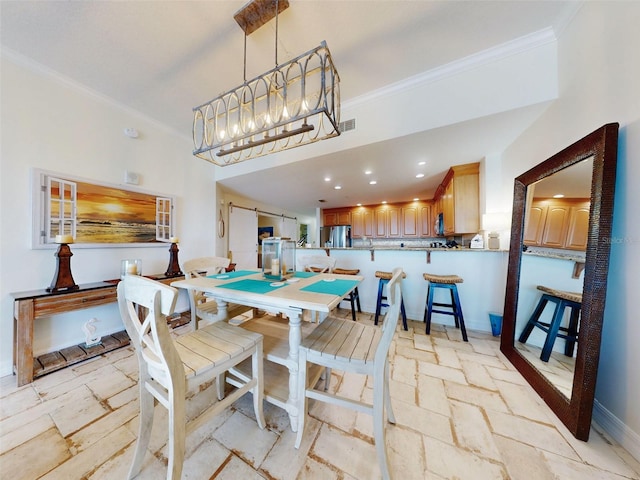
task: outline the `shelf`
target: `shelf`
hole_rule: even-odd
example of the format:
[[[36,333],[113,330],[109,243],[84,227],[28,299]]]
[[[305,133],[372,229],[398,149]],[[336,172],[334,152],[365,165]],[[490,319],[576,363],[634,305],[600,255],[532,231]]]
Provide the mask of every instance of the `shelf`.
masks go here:
[[[89,347],[83,344],[67,347],[60,350],[44,354],[35,358],[34,359],[33,377],[36,378],[72,365],[120,348],[130,344],[130,340],[125,330],[113,334],[102,337],[100,344]]]

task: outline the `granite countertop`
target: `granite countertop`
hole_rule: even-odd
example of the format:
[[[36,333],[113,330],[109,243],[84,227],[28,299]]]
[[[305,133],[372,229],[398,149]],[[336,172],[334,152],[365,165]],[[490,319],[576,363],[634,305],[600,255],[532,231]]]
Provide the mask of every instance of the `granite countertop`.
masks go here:
[[[523,252],[523,255],[535,256],[565,260],[581,263],[585,263],[585,252],[578,252],[566,251],[566,252],[554,250],[555,251],[547,250],[538,250],[529,248],[526,252]]]

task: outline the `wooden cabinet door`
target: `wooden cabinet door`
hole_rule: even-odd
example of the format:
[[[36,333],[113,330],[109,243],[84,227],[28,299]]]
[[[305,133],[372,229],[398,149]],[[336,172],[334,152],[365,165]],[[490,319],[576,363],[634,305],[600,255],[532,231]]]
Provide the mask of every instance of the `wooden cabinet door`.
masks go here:
[[[374,217],[375,217],[373,209],[369,208],[365,208],[363,216],[364,216],[364,236],[370,238],[374,236],[374,224],[375,222]]]
[[[407,238],[419,237],[420,232],[419,228],[420,226],[419,218],[420,212],[418,205],[408,205],[402,207],[402,237]]]
[[[563,248],[565,243],[567,233],[570,210],[569,206],[559,205],[551,205],[548,209],[542,241],[542,246],[553,248]]]
[[[446,185],[442,199],[442,205],[444,225],[444,235],[452,235],[455,231],[454,185],[453,181],[451,181]]]
[[[387,230],[388,218],[386,206],[375,210],[374,221],[374,237],[379,238],[387,238]]]
[[[454,176],[452,183],[454,184],[453,191],[453,205],[452,207],[454,216],[454,229],[452,233],[463,234],[477,233],[480,229],[479,214],[479,174],[464,174]]]
[[[361,238],[365,236],[364,229],[364,211],[363,207],[358,207],[353,209],[351,213],[351,232],[352,238]]]
[[[436,235],[432,233],[433,231],[433,224],[431,212],[431,205],[421,205],[419,208],[420,233],[420,237],[431,237]]]
[[[571,207],[570,212],[569,225],[566,238],[565,248],[576,250],[586,250],[587,243],[590,207],[588,203],[581,205]]]
[[[339,210],[337,213],[337,225],[351,225],[351,212],[348,208],[344,210]]]
[[[388,226],[388,237],[399,238],[397,237],[402,237],[403,233],[402,224],[402,210],[400,206],[393,205],[389,205],[387,210]]]
[[[337,225],[337,213],[333,211],[326,211],[324,212],[323,213],[323,226],[332,226]]]
[[[538,246],[542,244],[542,238],[546,220],[548,207],[545,205],[535,203],[530,207],[524,235],[524,244],[531,246]]]

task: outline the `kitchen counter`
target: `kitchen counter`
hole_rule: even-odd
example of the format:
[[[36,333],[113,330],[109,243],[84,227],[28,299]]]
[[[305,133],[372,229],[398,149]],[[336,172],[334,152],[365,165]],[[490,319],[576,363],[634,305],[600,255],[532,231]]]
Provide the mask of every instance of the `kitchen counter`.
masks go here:
[[[303,252],[308,250],[337,251],[384,251],[417,251],[440,252],[506,252],[509,250],[497,249],[472,249],[468,247],[447,248],[443,247],[417,247],[384,246],[374,246],[336,247],[312,247],[298,248],[297,251]]]
[[[422,322],[423,318],[428,284],[423,277],[424,273],[443,275],[455,274],[461,276],[465,281],[458,286],[467,329],[491,332],[488,312],[503,312],[508,250],[497,250],[461,248],[403,247],[389,245],[379,246],[374,245],[345,248],[321,247],[296,249],[296,264],[299,269],[307,263],[304,257],[327,254],[336,260],[336,268],[357,269],[364,279],[359,286],[359,291],[363,312],[375,312],[378,284],[378,280],[375,276],[376,271],[391,271],[397,267],[401,267],[407,276],[402,283],[402,293],[408,318]],[[454,320],[450,316],[436,315],[433,322],[452,325]],[[348,309],[348,302],[341,305]]]

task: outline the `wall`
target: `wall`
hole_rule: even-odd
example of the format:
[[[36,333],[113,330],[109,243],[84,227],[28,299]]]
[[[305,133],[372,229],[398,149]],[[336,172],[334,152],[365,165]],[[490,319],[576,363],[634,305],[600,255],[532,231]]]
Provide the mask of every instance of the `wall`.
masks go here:
[[[308,224],[311,237],[316,230],[316,218],[301,214],[292,210],[262,203],[233,193],[227,190],[222,185],[217,185],[217,202],[220,206],[225,223],[228,227],[228,206],[231,202],[232,204],[252,209],[254,208],[260,211],[272,213],[278,215],[283,215],[297,219],[299,235],[299,224]],[[217,255],[226,257],[228,250],[228,234],[222,239],[218,239],[217,250]],[[266,222],[265,225],[274,225],[274,235],[276,235],[276,220],[269,222],[267,216],[260,216],[259,219],[264,218]],[[315,241],[314,237],[309,241]],[[258,226],[263,226],[261,222]]]
[[[636,458],[640,460],[640,411],[636,402],[640,395],[640,351],[637,342],[640,337],[640,325],[637,314],[637,293],[640,289],[640,278],[633,266],[640,265],[640,231],[637,208],[640,203],[640,167],[640,105],[637,82],[640,77],[640,66],[636,46],[640,44],[640,30],[636,24],[640,14],[640,2],[586,2],[559,38],[559,63],[560,97],[546,111],[503,155],[504,178],[513,178],[605,123],[619,122],[621,127],[610,269],[594,418],[600,424]]]
[[[165,130],[152,122],[60,78],[54,77],[3,52],[2,63],[1,120],[2,124],[0,212],[2,220],[0,224],[0,297],[1,301],[0,326],[0,376],[12,373],[13,302],[9,293],[46,288],[50,283],[55,271],[54,250],[31,250],[31,169],[38,168],[111,184],[123,184],[125,169],[141,174],[140,189],[176,196],[176,235],[180,237],[180,260],[214,253],[215,214],[208,206],[215,202],[214,167],[192,156],[190,139]],[[72,246],[72,272],[76,283],[81,284],[119,277],[120,260],[124,258],[141,258],[145,273],[160,273],[166,270],[169,259],[168,247],[83,248]],[[92,317],[98,318],[98,333],[102,335],[124,329],[114,304],[36,321],[36,354],[83,342],[82,324]],[[127,138],[123,133],[125,127],[135,127],[141,133],[138,139]]]

